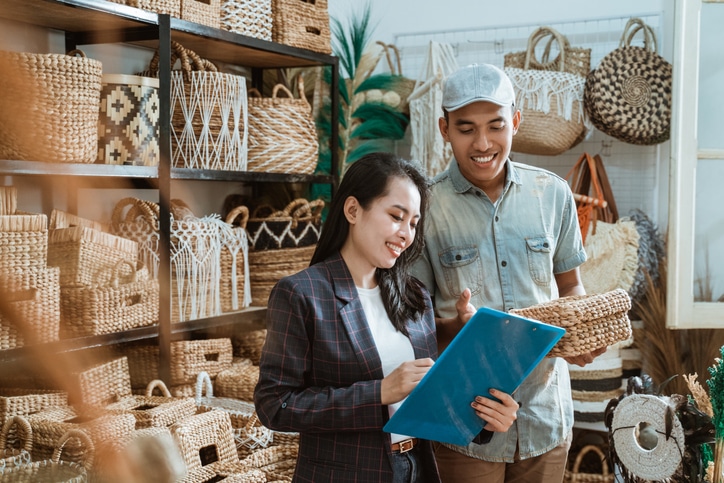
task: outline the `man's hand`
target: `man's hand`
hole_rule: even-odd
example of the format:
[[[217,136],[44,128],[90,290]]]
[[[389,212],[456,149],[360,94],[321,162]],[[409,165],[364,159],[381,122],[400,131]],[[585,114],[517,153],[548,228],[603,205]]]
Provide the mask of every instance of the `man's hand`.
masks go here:
[[[606,352],[607,347],[603,347],[589,353],[564,358],[569,364],[576,365],[583,367],[588,364],[592,362],[597,357],[602,354]]]
[[[471,292],[469,288],[465,288],[461,294],[456,304],[456,308],[460,325],[460,329],[475,313],[477,309],[470,303],[471,297]]]

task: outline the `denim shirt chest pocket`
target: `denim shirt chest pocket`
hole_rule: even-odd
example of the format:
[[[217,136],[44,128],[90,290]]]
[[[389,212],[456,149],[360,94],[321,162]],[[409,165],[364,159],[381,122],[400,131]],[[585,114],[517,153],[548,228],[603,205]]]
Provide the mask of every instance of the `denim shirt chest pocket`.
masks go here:
[[[552,247],[552,240],[548,237],[536,237],[526,238],[526,249],[528,257],[528,261],[529,271],[532,279],[536,284],[543,285],[547,285],[551,283],[553,272]]]
[[[449,248],[441,252],[439,256],[445,280],[447,285],[447,289],[453,297],[459,297],[461,293],[465,288],[469,288],[473,295],[479,293],[481,290],[483,271],[483,264],[477,247],[473,246],[462,246]]]

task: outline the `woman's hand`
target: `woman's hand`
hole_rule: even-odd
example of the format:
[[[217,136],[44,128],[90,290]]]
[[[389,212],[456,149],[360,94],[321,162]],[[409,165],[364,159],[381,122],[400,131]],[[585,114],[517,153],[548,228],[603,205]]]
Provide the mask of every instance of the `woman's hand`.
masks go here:
[[[484,429],[489,431],[500,432],[504,432],[508,430],[517,418],[517,411],[520,405],[508,394],[492,388],[489,393],[501,402],[481,396],[477,396],[471,404],[477,415],[486,422]]]
[[[418,360],[404,362],[386,377],[382,380],[381,387],[381,403],[385,405],[393,404],[402,400],[410,393],[432,366],[435,362],[430,358],[416,359]]]

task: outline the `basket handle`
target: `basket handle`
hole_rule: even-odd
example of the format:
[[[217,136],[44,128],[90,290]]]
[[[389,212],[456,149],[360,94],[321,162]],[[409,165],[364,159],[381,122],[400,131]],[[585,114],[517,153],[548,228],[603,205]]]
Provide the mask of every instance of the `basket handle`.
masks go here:
[[[203,390],[205,387],[205,395],[208,399],[213,397],[213,385],[210,377],[208,373],[202,370],[197,376],[195,398],[197,405],[199,405],[204,394]]]
[[[602,469],[602,474],[605,478],[609,473],[608,465],[606,463],[606,458],[604,454],[598,446],[592,445],[585,445],[579,452],[574,462],[573,466],[572,471],[574,475],[572,481],[575,482],[575,475],[579,472],[581,463],[583,458],[587,453],[592,451],[598,454],[601,463]]]
[[[619,48],[627,46],[630,46],[633,39],[638,32],[642,31],[644,38],[644,49],[649,50],[653,52],[657,52],[657,42],[655,33],[652,28],[641,19],[633,16],[627,23],[622,34],[619,44]]]
[[[251,214],[251,218],[265,218],[272,215],[277,211],[270,205],[266,204],[262,204],[255,207]]]
[[[241,218],[238,225],[239,226],[245,229],[249,218],[249,209],[245,206],[241,205],[231,210],[228,214],[225,220],[227,224],[233,225],[237,218]]]
[[[0,432],[0,451],[3,451],[7,449],[7,437],[11,428],[16,424],[22,432],[24,437],[24,441],[21,449],[28,453],[32,453],[33,439],[33,435],[32,428],[26,418],[19,415],[15,415],[5,421]]]
[[[247,92],[248,97],[261,98],[262,98],[262,96],[260,92],[257,88],[249,88]]]
[[[54,450],[51,459],[56,464],[60,462],[60,459],[63,448],[68,441],[73,438],[77,439],[86,447],[87,451],[84,456],[83,460],[83,465],[86,470],[90,471],[92,465],[95,448],[91,439],[85,431],[77,429],[71,429],[64,433],[58,442],[58,446]]]
[[[168,397],[168,398],[172,397],[171,393],[166,385],[161,379],[156,379],[151,381],[148,385],[146,389],[146,396],[149,397],[153,396],[154,389],[159,389],[163,397]]]
[[[279,97],[278,95],[279,91],[283,91],[290,99],[294,99],[294,97],[292,93],[287,87],[282,84],[276,84],[273,89],[272,94],[272,98],[275,99]]]
[[[150,206],[152,203],[132,197],[128,197],[120,200],[115,206],[111,215],[112,225],[117,226],[123,223],[133,222],[139,215],[143,216],[148,221],[153,224],[158,216],[154,214],[154,209]],[[126,211],[124,217],[124,212],[127,207],[131,207]]]
[[[559,47],[558,66],[559,71],[564,72],[565,68],[565,52],[568,42],[566,38],[556,30],[550,27],[543,26],[534,31],[529,38],[528,46],[525,59],[524,68],[527,71],[532,63],[537,63],[541,65],[547,63],[552,45],[553,39],[557,42]],[[538,61],[535,56],[535,48],[540,40],[550,35],[551,38],[546,46],[546,52],[542,60]]]
[[[135,266],[129,260],[121,259],[116,263],[111,272],[110,287],[114,288],[118,288],[121,283],[121,269],[125,266],[130,267],[131,272],[129,276],[130,280],[124,283],[135,283],[137,280],[137,274],[138,272]]]
[[[390,72],[390,74],[395,75],[402,75],[401,62],[399,50],[397,46],[391,43],[389,44],[378,40],[376,43],[382,46],[385,54]],[[390,50],[394,53],[395,59],[393,60]]]

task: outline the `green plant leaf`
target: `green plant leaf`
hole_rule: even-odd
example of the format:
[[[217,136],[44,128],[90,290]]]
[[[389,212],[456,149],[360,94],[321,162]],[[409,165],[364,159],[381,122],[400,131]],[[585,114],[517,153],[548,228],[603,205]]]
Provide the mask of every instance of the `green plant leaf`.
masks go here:
[[[389,74],[377,74],[368,78],[359,85],[355,91],[355,94],[361,92],[372,89],[391,90],[398,92],[403,92],[410,82],[410,80],[405,76]]]

